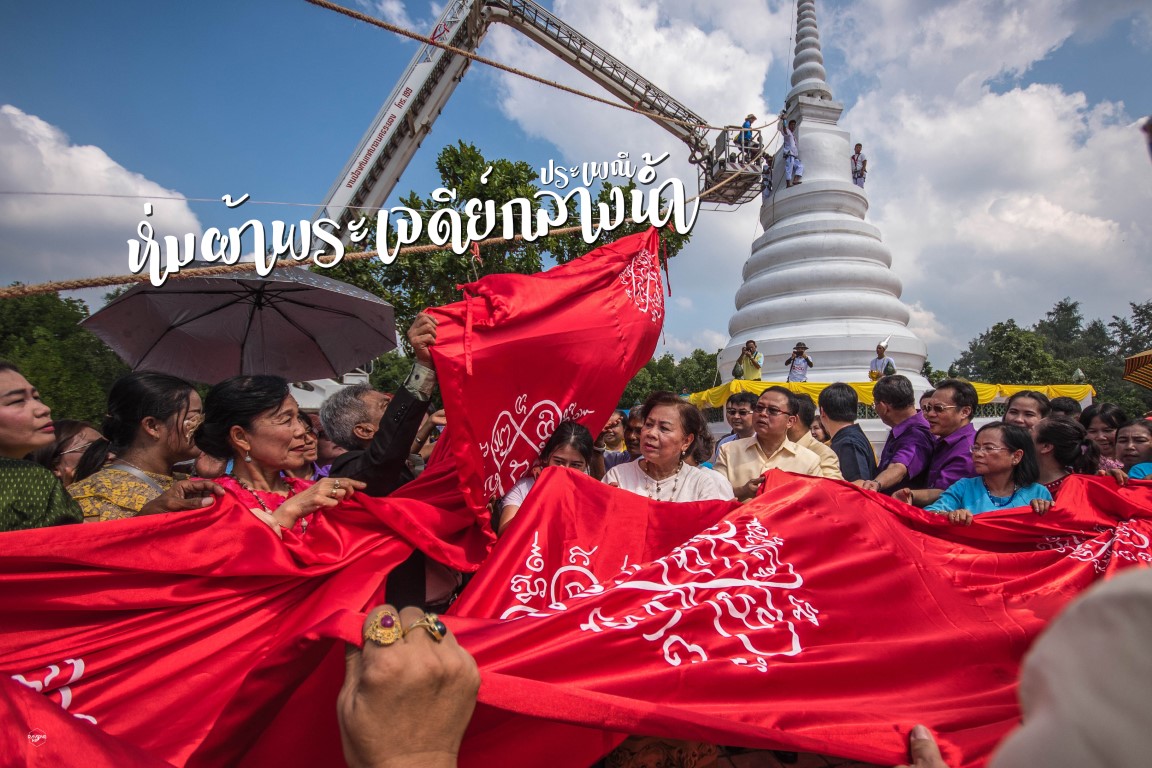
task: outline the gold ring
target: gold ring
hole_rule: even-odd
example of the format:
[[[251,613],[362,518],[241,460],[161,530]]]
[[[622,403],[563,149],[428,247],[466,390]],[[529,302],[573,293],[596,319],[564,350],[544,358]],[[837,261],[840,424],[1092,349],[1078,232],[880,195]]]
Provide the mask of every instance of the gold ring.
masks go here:
[[[435,642],[441,642],[447,632],[447,628],[435,613],[425,613],[423,617],[412,624],[403,631],[405,635],[418,627],[425,629],[432,637]]]
[[[336,489],[333,489],[330,493],[331,498],[335,498],[334,499],[338,498],[338,494]]]
[[[363,634],[365,641],[371,641],[381,646],[388,646],[400,640],[404,634],[398,615],[390,611],[385,610],[376,615],[366,628]]]

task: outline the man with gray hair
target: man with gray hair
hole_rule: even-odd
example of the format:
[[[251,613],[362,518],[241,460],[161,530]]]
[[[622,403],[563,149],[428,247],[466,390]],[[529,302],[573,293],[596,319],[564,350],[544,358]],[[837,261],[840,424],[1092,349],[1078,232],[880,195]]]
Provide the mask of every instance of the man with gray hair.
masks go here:
[[[378,430],[378,425],[393,395],[377,391],[367,383],[349,386],[328,397],[321,406],[320,416],[325,432],[332,442],[348,451],[364,450]]]
[[[373,496],[386,496],[414,477],[408,466],[409,455],[426,414],[436,381],[430,350],[436,339],[436,319],[420,312],[407,332],[415,357],[413,369],[401,388],[391,397],[364,385],[353,386],[331,396],[321,405],[320,416],[326,434],[337,444],[349,450],[334,458],[329,475],[360,480],[367,484],[362,493]],[[454,573],[426,558],[423,552],[415,550],[409,558],[389,574],[386,587],[387,594],[395,603],[445,607],[460,582]]]
[[[415,360],[412,372],[394,397],[378,392],[368,385],[355,385],[332,395],[321,405],[320,416],[325,432],[332,441],[348,451],[334,459],[330,472],[331,477],[347,477],[368,483],[363,493],[373,496],[386,496],[414,477],[407,464],[412,446],[426,414],[436,382],[430,351],[436,335],[436,320],[422,312],[416,318],[407,334],[413,349]]]

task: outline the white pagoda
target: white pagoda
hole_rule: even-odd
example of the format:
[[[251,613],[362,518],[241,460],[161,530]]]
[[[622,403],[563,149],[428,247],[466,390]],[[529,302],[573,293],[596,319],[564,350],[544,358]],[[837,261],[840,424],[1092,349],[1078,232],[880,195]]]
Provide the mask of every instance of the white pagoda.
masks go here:
[[[844,106],[835,100],[827,83],[813,0],[800,0],[794,61],[785,120],[796,120],[798,144],[804,171],[802,184],[785,189],[782,153],[775,160],[774,194],[763,204],[760,216],[765,232],[754,241],[735,300],[737,310],[729,322],[730,339],[718,362],[722,379],[726,382],[746,340],[753,339],[765,357],[762,379],[782,382],[788,373],[784,362],[797,342],[804,342],[815,364],[807,376],[810,382],[868,381],[868,366],[878,344],[890,336],[888,351],[900,373],[909,377],[918,392],[931,386],[921,375],[927,346],[907,327],[911,312],[900,300],[902,283],[891,270],[891,255],[877,228],[863,220],[869,204],[865,191],[852,183],[850,161],[855,141],[837,124]]]

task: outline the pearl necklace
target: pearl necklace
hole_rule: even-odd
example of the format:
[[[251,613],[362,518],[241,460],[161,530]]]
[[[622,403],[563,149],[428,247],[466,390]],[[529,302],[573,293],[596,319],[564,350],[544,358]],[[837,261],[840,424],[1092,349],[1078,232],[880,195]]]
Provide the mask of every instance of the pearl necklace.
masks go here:
[[[652,478],[644,467],[646,466],[651,467],[651,464],[645,459],[641,469],[644,472],[646,481],[646,488],[649,498],[654,500],[671,501],[675,499],[679,476],[684,466],[683,460],[681,460],[675,472],[668,477],[658,480]],[[660,499],[661,485],[669,479],[673,480],[672,487],[667,499]],[[648,487],[648,482],[652,482],[652,487]]]

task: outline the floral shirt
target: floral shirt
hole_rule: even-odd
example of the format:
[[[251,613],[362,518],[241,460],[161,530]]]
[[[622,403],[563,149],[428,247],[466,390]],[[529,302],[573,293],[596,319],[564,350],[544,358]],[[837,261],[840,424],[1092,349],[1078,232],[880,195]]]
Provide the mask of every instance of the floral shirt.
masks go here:
[[[133,517],[137,515],[145,504],[169,489],[176,480],[184,477],[174,477],[148,472],[143,472],[154,484],[150,483],[123,469],[111,465],[88,477],[69,486],[67,490],[83,510],[85,522],[103,521]]]

